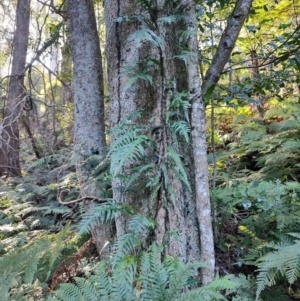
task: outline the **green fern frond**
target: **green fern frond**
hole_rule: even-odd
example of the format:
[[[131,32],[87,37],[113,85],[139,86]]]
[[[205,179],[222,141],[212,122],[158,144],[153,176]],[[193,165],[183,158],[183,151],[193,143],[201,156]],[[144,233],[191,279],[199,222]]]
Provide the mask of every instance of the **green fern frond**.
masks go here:
[[[27,171],[35,168],[39,168],[48,167],[50,163],[51,164],[61,165],[65,162],[67,158],[62,154],[51,154],[53,155],[46,156],[42,158],[36,160],[27,167]]]
[[[134,257],[128,257],[121,262],[118,262],[113,271],[111,279],[112,284],[111,285],[111,300],[120,300],[132,301],[136,300],[136,295],[137,295],[135,286],[133,285],[134,283],[137,270],[137,263]]]
[[[135,181],[139,179],[141,175],[142,175],[148,172],[153,170],[155,168],[155,164],[154,163],[150,163],[150,164],[143,165],[132,168],[132,174],[129,178],[124,189],[124,191],[126,191],[130,189]]]
[[[178,170],[177,174],[184,183],[188,188],[190,191],[191,189],[190,184],[188,180],[187,175],[186,173],[180,157],[178,153],[170,146],[168,146],[167,149],[167,157],[169,157],[173,162],[175,166],[174,170]]]
[[[101,300],[100,297],[100,295],[97,289],[94,284],[91,283],[88,279],[84,279],[79,277],[75,277],[74,279],[77,285],[81,291],[83,296],[84,296],[84,300],[89,301],[96,301]]]
[[[271,286],[275,284],[277,279],[283,276],[285,276],[287,280],[292,285],[296,280],[300,278],[300,239],[296,239],[292,245],[284,246],[280,248],[277,247],[277,250],[268,253],[262,257],[257,260],[258,273],[257,280],[257,298],[259,298],[260,294],[267,286]]]
[[[136,248],[141,245],[141,241],[139,237],[136,234],[132,233],[129,233],[122,235],[118,240],[115,245],[116,251],[114,255],[112,264],[114,266],[119,262],[125,257],[131,255],[135,252]]]
[[[117,133],[119,134],[112,144],[111,149],[108,155],[111,159],[111,173],[115,176],[117,175],[125,164],[131,162],[136,162],[146,155],[145,146],[149,141],[149,137],[143,134],[139,134],[140,130],[134,129],[131,130],[128,128],[126,133]]]
[[[175,15],[166,16],[158,18],[158,22],[162,22],[164,23],[171,24],[177,22],[181,20],[190,20],[190,17],[188,15],[182,14],[173,14]]]
[[[82,235],[83,233],[90,232],[94,225],[98,223],[99,221],[103,223],[105,223],[109,222],[113,220],[116,212],[128,212],[124,206],[120,203],[117,203],[113,201],[107,199],[107,203],[101,204],[98,205],[93,208],[93,210],[89,210],[83,214],[82,218],[79,224],[79,231],[78,236]]]
[[[177,120],[179,121],[173,121],[171,125],[171,131],[174,132],[174,138],[178,134],[183,137],[184,137],[186,143],[190,142],[189,141],[189,133],[191,132],[191,128],[189,123],[185,121],[181,120]]]
[[[161,250],[158,249],[156,245],[152,245],[149,250],[149,252],[144,252],[141,257],[141,273],[139,278],[141,282],[142,290],[141,296],[143,300],[168,300],[167,295],[167,291],[166,289],[168,285],[169,281],[167,272],[161,260]]]
[[[63,283],[62,285],[61,283],[59,290],[57,290],[56,295],[57,298],[62,301],[84,301],[84,297],[81,290],[77,285],[68,283]]]
[[[99,290],[99,292],[101,296],[101,300],[105,301],[108,300],[109,300],[109,296],[112,288],[111,289],[112,282],[111,284],[111,279],[109,276],[108,272],[107,263],[104,261],[102,261],[96,266],[95,271],[95,277],[92,278],[91,281],[95,282],[96,286]]]
[[[161,37],[157,36],[155,32],[144,26],[142,26],[142,27],[134,32],[128,37],[127,42],[134,42],[137,48],[140,48],[142,44],[142,42],[147,41],[151,44],[156,47],[162,47],[163,45]]]
[[[142,215],[135,215],[133,216],[132,216],[128,224],[128,230],[133,233],[137,235],[142,235],[149,231],[149,230],[154,228],[155,226],[155,221],[153,220],[151,220]]]

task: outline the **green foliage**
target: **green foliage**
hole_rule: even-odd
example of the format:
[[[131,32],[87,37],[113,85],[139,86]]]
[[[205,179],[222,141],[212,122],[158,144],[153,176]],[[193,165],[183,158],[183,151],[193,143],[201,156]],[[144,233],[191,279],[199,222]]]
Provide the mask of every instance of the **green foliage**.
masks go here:
[[[264,290],[268,287],[274,286],[280,281],[286,280],[290,288],[300,277],[300,237],[299,233],[289,233],[286,237],[282,236],[280,242],[271,242],[260,245],[256,250],[252,250],[245,258],[245,261],[249,264],[257,265],[257,285],[256,298],[258,299]]]
[[[283,180],[293,180],[297,178],[299,166],[298,165],[299,148],[298,140],[300,139],[299,122],[300,112],[298,103],[288,102],[286,104],[275,108],[275,106],[266,112],[265,120],[261,120],[249,116],[237,115],[233,124],[232,132],[220,137],[227,145],[230,151],[220,153],[218,165],[223,169],[227,168],[226,172],[232,173],[232,180],[235,177],[245,181],[278,179]],[[220,172],[220,181],[224,180]],[[227,167],[227,162],[230,162]]]
[[[33,242],[29,243],[21,248],[17,248],[1,257],[0,258],[0,267],[1,271],[0,280],[0,294],[3,301],[10,300],[24,300],[21,298],[37,296],[35,294],[42,296],[42,287],[45,286],[45,282],[48,280],[61,256],[63,251],[66,247],[64,241],[69,234],[67,227],[57,235],[47,236],[45,234],[35,238]]]
[[[136,162],[143,159],[147,155],[146,149],[151,141],[149,137],[145,134],[147,129],[144,127],[137,126],[137,125],[129,121],[134,117],[128,117],[129,123],[126,119],[118,128],[113,130],[111,133],[115,138],[111,145],[110,150],[108,156],[111,160],[111,172],[113,176],[118,175],[125,164]]]
[[[89,211],[83,213],[82,218],[79,223],[79,236],[86,232],[90,232],[93,226],[99,222],[100,221],[104,223],[107,223],[113,220],[116,212],[119,212],[130,213],[130,208],[127,207],[122,204],[114,202],[115,201],[107,199],[107,203],[96,205],[93,210],[89,210]]]
[[[129,224],[129,228],[131,232],[120,237],[116,243],[116,250],[111,259],[103,260],[96,266],[92,273],[84,278],[75,277],[75,283],[63,283],[54,294],[58,300],[112,300],[116,301],[121,300],[160,300],[164,301],[189,300],[227,300],[224,295],[236,294],[234,300],[254,300],[245,296],[241,299],[241,293],[243,289],[251,287],[250,283],[244,276],[236,277],[230,275],[216,279],[214,282],[207,286],[199,286],[197,278],[198,269],[203,266],[200,262],[192,262],[185,264],[176,258],[168,256],[164,259],[162,258],[163,246],[159,246],[152,244],[147,251],[142,251],[141,247],[145,232],[149,231],[153,226],[154,223],[142,216],[133,216]],[[225,291],[225,294],[221,294],[220,291]]]
[[[267,239],[271,240],[273,235],[277,235],[280,233],[286,233],[292,231],[300,231],[299,217],[300,211],[298,198],[300,197],[300,184],[294,182],[280,183],[279,181],[273,182],[259,181],[255,181],[250,183],[246,183],[236,184],[229,187],[218,188],[214,190],[212,195],[216,204],[224,215],[223,216],[226,220],[226,213],[234,216],[237,220],[241,220],[239,226],[245,226],[250,232],[255,234],[253,238],[263,240]]]

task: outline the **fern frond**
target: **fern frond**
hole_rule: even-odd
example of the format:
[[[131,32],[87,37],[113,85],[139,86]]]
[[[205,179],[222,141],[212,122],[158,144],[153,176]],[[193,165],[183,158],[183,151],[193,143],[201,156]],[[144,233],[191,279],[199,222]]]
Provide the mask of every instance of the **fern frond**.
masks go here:
[[[96,301],[100,300],[100,295],[98,291],[94,285],[87,279],[85,279],[78,277],[73,278],[75,279],[76,284],[79,288],[81,291],[84,298],[83,300],[92,301]]]
[[[130,130],[128,128],[128,132],[118,136],[111,145],[111,149],[108,155],[111,159],[111,173],[115,176],[117,175],[125,164],[134,161],[138,161],[146,155],[145,144],[149,141],[149,137],[138,132],[141,131],[136,129]]]
[[[89,210],[83,214],[82,218],[79,224],[79,232],[78,234],[79,236],[86,232],[90,232],[94,225],[100,222],[105,223],[109,222],[113,220],[116,212],[126,212],[125,208],[124,207],[121,203],[117,203],[113,201],[108,200],[107,203],[101,204],[98,205],[93,208],[93,210]]]
[[[122,235],[118,240],[116,244],[116,249],[117,249],[114,255],[112,264],[114,266],[124,258],[133,254],[136,249],[141,243],[140,238],[136,235],[133,233],[129,233]]]
[[[189,123],[183,120],[179,120],[177,121],[173,121],[171,125],[171,130],[174,131],[174,135],[176,138],[176,134],[178,134],[184,137],[186,143],[190,142],[189,141],[189,133],[191,132],[191,128]]]
[[[285,276],[288,282],[292,285],[300,276],[300,240],[296,239],[292,245],[286,246],[279,248],[275,251],[270,252],[265,255],[257,260],[258,271],[257,282],[257,299],[261,293],[267,286],[271,286],[275,284],[277,279],[283,276]]]
[[[127,42],[134,42],[136,47],[139,48],[141,47],[142,43],[142,42],[146,41],[150,42],[153,46],[158,47],[162,47],[163,45],[161,37],[157,36],[155,32],[144,26],[142,26],[142,27],[134,32],[128,37]]]
[[[111,279],[112,283],[111,288],[111,300],[120,300],[135,301],[137,293],[134,284],[137,268],[137,263],[134,257],[127,257],[124,261],[118,262],[113,271]]]
[[[85,300],[83,299],[84,297],[81,290],[77,285],[68,283],[63,283],[65,284],[61,284],[60,288],[56,291],[56,296],[59,300],[64,301],[81,301]]]
[[[142,235],[149,231],[149,229],[153,229],[155,225],[155,221],[149,219],[142,215],[136,215],[132,216],[128,224],[128,230],[133,233],[137,235]]]
[[[104,261],[103,261],[99,263],[95,269],[95,275],[92,279],[91,281],[95,282],[96,286],[99,290],[99,293],[103,301],[109,300],[110,296],[111,288],[111,279],[108,275],[107,263]]]
[[[188,188],[190,191],[191,189],[190,184],[188,180],[187,175],[186,173],[180,157],[178,153],[170,146],[168,146],[167,149],[167,154],[166,154],[173,162],[176,168],[174,168],[174,170],[178,169],[178,171],[177,175],[181,177],[180,178]]]
[[[169,281],[168,273],[161,259],[161,249],[154,244],[149,247],[149,252],[144,252],[141,257],[141,272],[139,278],[141,282],[142,291],[141,294],[142,300],[157,300],[159,301],[168,300],[166,287],[167,288]]]

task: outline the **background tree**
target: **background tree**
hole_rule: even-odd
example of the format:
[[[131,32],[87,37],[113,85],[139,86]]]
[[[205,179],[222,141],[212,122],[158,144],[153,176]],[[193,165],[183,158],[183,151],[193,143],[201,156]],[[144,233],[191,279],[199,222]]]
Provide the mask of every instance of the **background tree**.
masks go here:
[[[101,196],[95,182],[91,177],[86,161],[90,157],[94,155],[98,155],[104,158],[107,151],[105,137],[104,106],[103,74],[100,47],[95,18],[93,3],[91,0],[67,0],[67,12],[69,23],[74,75],[74,114],[75,118],[74,135],[74,151],[76,163],[76,168],[80,186],[80,193],[82,198],[87,198],[85,205],[87,210],[93,210],[94,204],[93,199],[97,199]],[[97,249],[100,254],[107,240],[107,235],[105,225],[98,225],[93,228],[93,235],[96,241]]]
[[[16,176],[21,176],[21,172],[19,158],[19,136],[18,119],[26,101],[26,89],[24,85],[24,72],[26,60],[29,34],[30,10],[30,0],[21,0],[17,2],[16,19],[16,23],[13,44],[12,65],[6,109],[5,110],[4,119],[2,122],[1,137],[0,160],[0,168],[1,174],[6,174]]]

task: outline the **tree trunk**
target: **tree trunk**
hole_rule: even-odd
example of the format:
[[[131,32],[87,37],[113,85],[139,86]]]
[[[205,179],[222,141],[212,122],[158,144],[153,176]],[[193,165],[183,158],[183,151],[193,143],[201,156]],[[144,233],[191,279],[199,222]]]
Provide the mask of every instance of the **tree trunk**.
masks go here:
[[[197,68],[199,64],[197,33],[197,22],[193,3],[187,0],[186,7],[186,11],[191,21],[189,26],[188,31],[194,33],[190,35],[188,42],[190,53],[189,59],[187,64],[188,70],[188,74],[189,92],[191,93],[192,109],[191,121],[192,127],[192,133],[193,151],[195,174],[195,186],[196,208],[197,215],[200,233],[201,251],[201,261],[207,265],[207,268],[202,268],[200,273],[202,284],[208,284],[213,280],[215,273],[215,262],[214,241],[212,223],[210,198],[209,189],[209,179],[207,155],[206,126],[205,105],[201,95],[201,89],[199,73]]]
[[[76,167],[79,180],[81,197],[85,197],[92,196],[96,198],[101,196],[95,180],[90,176],[90,171],[85,164],[86,159],[95,154],[105,157],[106,153],[105,131],[104,118],[104,108],[102,64],[99,40],[97,31],[93,4],[92,0],[67,0],[67,11],[69,23],[71,45],[73,62],[74,106],[75,127],[74,130],[74,149],[76,161]],[[107,240],[107,228],[104,224],[99,224],[92,229],[92,233],[95,239],[97,249],[100,254]],[[92,210],[95,206],[94,201],[86,201],[85,206],[86,210]]]
[[[16,14],[16,24],[13,45],[13,54],[11,75],[10,79],[7,103],[4,116],[2,123],[0,147],[0,175],[5,174],[13,176],[21,176],[21,171],[19,159],[19,135],[18,120],[26,98],[26,90],[24,86],[24,71],[26,60],[29,33],[30,11],[30,0],[18,0]]]
[[[195,166],[195,177],[197,208],[197,214],[199,222],[201,241],[201,260],[207,264],[209,268],[201,270],[201,279],[203,283],[208,283],[212,281],[214,276],[214,268],[215,264],[213,234],[208,182],[208,169],[206,149],[205,130],[205,118],[204,97],[211,86],[217,83],[221,75],[225,65],[228,61],[237,39],[243,24],[249,13],[253,0],[238,0],[233,11],[228,19],[226,27],[221,37],[218,47],[211,64],[205,76],[201,88],[199,85],[198,77],[194,66],[197,66],[198,59],[196,55],[192,56],[189,65],[190,85],[190,92],[194,94],[192,112],[192,126],[193,146]],[[190,48],[195,51],[196,37],[190,39]],[[191,17],[195,20],[193,8],[190,12]],[[195,27],[189,30],[196,31]]]
[[[69,37],[69,33],[66,33],[67,37],[65,43],[61,49],[62,55],[61,72],[61,76],[64,83],[62,86],[61,97],[62,98],[63,112],[62,112],[64,119],[68,121],[68,125],[65,127],[64,132],[65,130],[64,136],[68,143],[73,143],[73,137],[74,127],[71,121],[73,118],[73,114],[71,115],[69,111],[72,106],[73,108],[73,97],[71,80],[72,76],[72,62],[70,44]]]
[[[149,201],[150,192],[144,187],[140,186],[136,195],[121,191],[124,184],[118,177],[113,180],[114,199],[133,206],[136,213],[147,214],[156,219],[157,225],[154,238],[157,243],[165,243],[165,253],[177,257],[184,261],[200,260],[200,238],[196,210],[196,205],[193,192],[194,185],[190,184],[191,192],[185,182],[176,176],[177,165],[171,158],[170,146],[183,157],[186,166],[185,170],[189,183],[193,183],[193,163],[191,159],[192,149],[186,144],[176,143],[170,132],[169,123],[172,118],[167,119],[168,108],[173,99],[177,97],[180,92],[184,93],[188,91],[187,71],[184,62],[174,56],[181,54],[178,44],[180,37],[176,34],[184,25],[182,21],[175,24],[169,24],[161,18],[175,14],[182,10],[172,1],[166,5],[159,3],[147,9],[133,0],[124,1],[105,1],[105,7],[108,73],[110,96],[110,123],[113,130],[124,120],[126,116],[142,109],[150,118],[143,117],[133,121],[138,125],[149,125],[149,131],[154,128],[159,129],[159,138],[156,142],[157,164],[152,173],[160,176],[161,185],[154,201]],[[122,235],[127,229],[127,217],[121,214],[116,217],[117,234]],[[135,74],[143,73],[152,78],[151,82],[146,80],[138,79],[128,88],[128,83]],[[122,171],[124,175],[129,175],[134,163],[130,162],[124,166]],[[140,43],[132,37],[138,31],[142,37]],[[154,38],[154,42],[144,37],[148,31]],[[139,16],[139,18],[129,17],[125,16]],[[118,138],[113,136],[112,141]],[[154,154],[148,154],[150,158]],[[144,18],[145,22],[140,20]]]
[[[222,37],[218,50],[201,88],[198,71],[197,38],[197,27],[193,1],[182,0],[176,1],[139,2],[133,0],[105,2],[108,71],[111,111],[110,120],[112,128],[116,128],[127,115],[139,110],[146,111],[151,118],[141,118],[134,121],[138,126],[142,123],[159,129],[159,138],[156,142],[157,167],[153,170],[160,174],[160,185],[155,202],[149,203],[149,191],[140,187],[137,197],[121,190],[124,184],[117,176],[113,181],[114,199],[132,205],[137,213],[143,212],[142,207],[148,207],[143,211],[156,219],[155,242],[164,243],[166,253],[179,258],[185,262],[200,259],[209,266],[201,271],[201,279],[204,284],[213,281],[215,260],[208,178],[208,170],[206,146],[205,111],[203,96],[211,85],[217,82],[232,50],[242,24],[249,11],[252,0],[238,1]],[[176,142],[171,132],[172,124],[180,114],[175,119],[176,112],[169,108],[180,92],[190,99],[192,107],[191,118],[193,145]],[[116,219],[118,235],[124,234],[127,227],[127,218],[120,214]],[[171,148],[181,155],[187,179],[184,179],[180,161],[172,162]],[[136,162],[129,162],[123,166],[122,175],[128,175]],[[192,183],[189,191],[187,182]],[[179,109],[181,116],[185,113]],[[182,57],[185,63],[177,58]],[[112,141],[119,138],[113,136]],[[134,81],[134,76],[139,79]],[[127,84],[131,81],[130,88]]]

